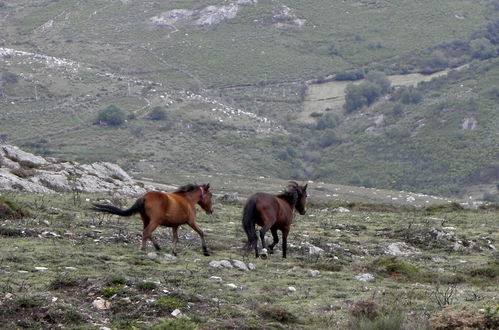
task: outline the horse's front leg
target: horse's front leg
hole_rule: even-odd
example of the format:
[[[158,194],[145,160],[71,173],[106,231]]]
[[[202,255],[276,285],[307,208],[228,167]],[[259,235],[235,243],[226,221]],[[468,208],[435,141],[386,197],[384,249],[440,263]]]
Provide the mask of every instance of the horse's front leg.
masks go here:
[[[270,225],[264,225],[260,230],[260,236],[262,244],[262,248],[260,256],[262,259],[266,259],[268,257],[267,252],[267,250],[265,240],[265,236],[266,232],[270,229]],[[258,253],[257,256],[255,257],[258,257]]]
[[[188,224],[191,228],[197,232],[200,237],[203,251],[203,254],[206,256],[210,256],[211,254],[208,250],[206,244],[203,231],[200,228],[194,220],[193,218],[193,220],[188,222]]]

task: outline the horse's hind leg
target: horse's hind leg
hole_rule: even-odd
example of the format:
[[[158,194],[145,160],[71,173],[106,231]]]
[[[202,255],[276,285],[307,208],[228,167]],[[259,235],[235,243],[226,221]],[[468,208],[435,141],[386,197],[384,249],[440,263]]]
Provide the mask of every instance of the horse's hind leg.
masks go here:
[[[273,241],[271,245],[269,247],[269,253],[272,254],[273,254],[273,250],[275,245],[277,244],[279,240],[278,237],[277,230],[274,226],[273,228],[272,226],[271,231],[273,239]]]
[[[203,254],[206,256],[210,256],[210,253],[207,248],[204,237],[204,233],[203,232],[194,220],[190,221],[189,220],[188,224],[191,228],[197,232],[200,237],[203,251]]]
[[[174,256],[177,256],[177,251],[178,233],[178,227],[172,227],[172,252]]]
[[[289,232],[289,228],[283,228],[282,231],[282,254],[283,258],[286,258],[287,250],[287,237]]]
[[[147,241],[149,239],[150,239],[157,251],[161,249],[155,238],[152,236],[152,232],[158,227],[158,223],[154,221],[151,221],[144,229],[142,239],[142,245],[141,249],[144,250],[146,249]]]

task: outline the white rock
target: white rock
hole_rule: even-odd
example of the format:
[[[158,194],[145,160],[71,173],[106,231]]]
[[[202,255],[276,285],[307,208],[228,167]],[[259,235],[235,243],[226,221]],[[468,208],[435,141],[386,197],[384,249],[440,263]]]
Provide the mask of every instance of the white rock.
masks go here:
[[[111,303],[111,302],[101,297],[97,297],[92,303],[93,307],[98,309],[103,310],[110,309],[112,304]]]
[[[252,263],[248,263],[248,265],[247,265],[250,271],[251,270],[255,270],[256,268],[256,266]]]
[[[365,274],[360,274],[354,277],[358,280],[362,282],[366,282],[373,281],[375,278],[372,274],[368,273],[363,273]]]
[[[157,258],[158,254],[157,256],[157,253],[153,252],[149,252],[148,254],[147,252],[147,257],[151,258],[152,259]]]
[[[314,255],[321,255],[325,252],[322,248],[311,245],[309,248],[309,254]]]
[[[163,257],[164,259],[169,260],[176,260],[177,258],[177,257],[170,254],[165,254]]]
[[[210,261],[208,265],[211,267],[216,268],[222,268],[221,262],[219,261],[214,260]]]
[[[223,282],[222,278],[217,276],[211,276],[209,279],[215,282]]]
[[[221,260],[220,263],[221,266],[227,268],[233,268],[232,264],[227,260]]]
[[[64,269],[72,271],[74,271],[79,270],[75,267],[64,267]]]
[[[182,316],[182,312],[178,309],[176,309],[170,314],[173,316],[177,318],[181,317]]]
[[[287,290],[290,292],[296,292],[296,288],[291,286],[290,287],[289,286]]]
[[[396,256],[410,256],[412,255],[422,253],[419,249],[408,246],[405,242],[399,242],[395,243],[392,243],[387,246],[384,253]]]
[[[45,267],[44,267],[34,267],[36,270],[41,271],[45,271],[49,269]]]
[[[233,290],[234,290],[238,288],[238,286],[232,283],[229,283],[224,285]]]
[[[351,211],[348,209],[343,207],[339,207],[337,208],[336,208],[332,210],[333,212],[344,213],[348,213]]]
[[[319,277],[320,275],[320,271],[316,270],[308,270],[308,275],[311,277]]]
[[[239,260],[233,260],[232,262],[234,267],[235,267],[241,270],[245,271],[249,271],[249,270],[246,264],[243,262]]]

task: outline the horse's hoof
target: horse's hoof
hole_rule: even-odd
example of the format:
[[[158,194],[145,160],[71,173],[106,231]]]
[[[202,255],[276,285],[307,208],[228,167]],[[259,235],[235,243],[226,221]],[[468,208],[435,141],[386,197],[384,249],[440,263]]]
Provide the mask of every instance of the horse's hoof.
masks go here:
[[[260,258],[263,260],[265,260],[269,257],[268,256],[265,252],[265,254],[260,254]]]
[[[211,253],[207,251],[205,251],[203,252],[204,256],[211,256]]]

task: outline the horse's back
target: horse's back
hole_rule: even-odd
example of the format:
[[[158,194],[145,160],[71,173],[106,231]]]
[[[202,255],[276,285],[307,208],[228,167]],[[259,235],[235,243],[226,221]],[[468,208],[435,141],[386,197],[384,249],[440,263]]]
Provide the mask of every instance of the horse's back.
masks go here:
[[[163,225],[174,225],[183,223],[187,220],[187,216],[189,212],[188,204],[184,197],[180,195],[172,193],[167,193],[159,191],[149,191],[144,195],[146,212],[151,216],[157,219],[158,222]]]

